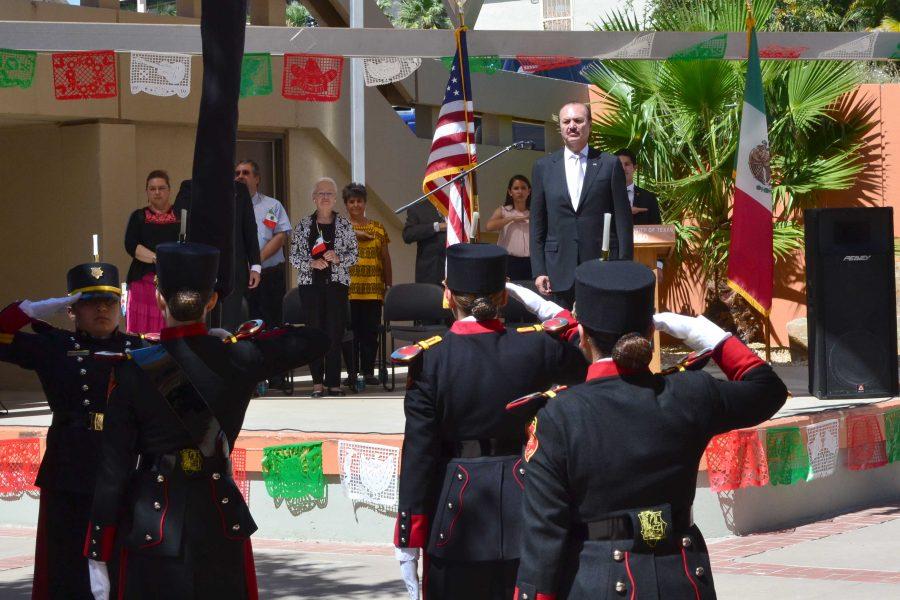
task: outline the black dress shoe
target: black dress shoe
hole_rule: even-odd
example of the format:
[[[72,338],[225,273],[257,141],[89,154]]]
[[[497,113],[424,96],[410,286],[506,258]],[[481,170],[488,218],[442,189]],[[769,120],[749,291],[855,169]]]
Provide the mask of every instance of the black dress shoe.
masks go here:
[[[328,388],[327,392],[329,396],[337,396],[342,397],[346,396],[346,394],[342,389],[338,388]]]
[[[310,397],[313,398],[321,398],[325,395],[325,391],[323,390],[315,390],[311,393]]]

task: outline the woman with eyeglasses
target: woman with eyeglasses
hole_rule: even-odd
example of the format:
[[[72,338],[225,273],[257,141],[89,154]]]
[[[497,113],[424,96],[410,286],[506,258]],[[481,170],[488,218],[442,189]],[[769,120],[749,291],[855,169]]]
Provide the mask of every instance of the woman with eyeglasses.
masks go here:
[[[345,396],[340,386],[341,358],[341,344],[346,326],[348,294],[350,283],[350,267],[358,261],[358,242],[351,222],[334,211],[338,187],[333,179],[324,176],[315,182],[312,192],[312,199],[316,207],[316,211],[300,220],[293,233],[290,256],[291,265],[298,269],[298,288],[300,308],[305,324],[325,331],[330,337],[331,345],[324,359],[313,361],[310,366],[314,387],[311,397],[318,398],[326,395]]]
[[[126,313],[126,331],[137,334],[159,333],[164,326],[164,318],[157,306],[155,298],[156,248],[159,243],[178,241],[180,222],[171,202],[171,191],[169,175],[164,170],[153,170],[147,175],[145,187],[147,206],[136,210],[132,213],[127,225],[124,242],[126,250],[133,258],[127,276],[128,291]]]

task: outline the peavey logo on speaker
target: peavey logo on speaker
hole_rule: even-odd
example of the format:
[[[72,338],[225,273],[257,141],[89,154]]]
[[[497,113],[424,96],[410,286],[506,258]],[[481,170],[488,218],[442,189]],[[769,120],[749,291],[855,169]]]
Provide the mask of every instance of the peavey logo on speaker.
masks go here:
[[[848,262],[859,262],[868,261],[871,257],[871,255],[847,255],[843,257],[843,261]]]

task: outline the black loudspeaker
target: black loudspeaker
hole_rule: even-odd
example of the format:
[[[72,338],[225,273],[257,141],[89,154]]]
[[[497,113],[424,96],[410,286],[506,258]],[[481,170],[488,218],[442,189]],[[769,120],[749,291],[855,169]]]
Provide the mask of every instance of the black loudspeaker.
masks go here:
[[[809,361],[809,391],[818,398],[859,398],[896,396],[898,389],[896,298],[894,267],[893,215],[892,208],[839,208],[835,209],[809,209],[804,212],[805,223]]]

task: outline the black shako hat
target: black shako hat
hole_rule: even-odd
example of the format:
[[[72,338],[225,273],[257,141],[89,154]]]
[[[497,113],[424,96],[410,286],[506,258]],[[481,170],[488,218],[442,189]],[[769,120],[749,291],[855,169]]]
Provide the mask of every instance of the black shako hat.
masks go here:
[[[91,262],[78,265],[70,269],[67,274],[67,283],[68,295],[83,294],[80,298],[85,300],[100,297],[121,298],[121,293],[119,276],[117,267],[113,264],[97,262]]]
[[[578,321],[594,332],[621,335],[633,332],[644,335],[654,312],[654,298],[655,274],[643,264],[630,261],[611,261],[591,260],[580,265],[575,272],[575,309]]]
[[[447,267],[447,286],[452,292],[488,295],[505,289],[507,266],[507,253],[505,249],[493,244],[465,243],[459,243],[448,247],[446,251]]]
[[[219,262],[219,250],[213,246],[192,242],[170,242],[157,245],[156,253],[157,286],[164,298],[168,299],[174,293],[180,291],[189,291],[204,292],[213,290],[216,282]]]

